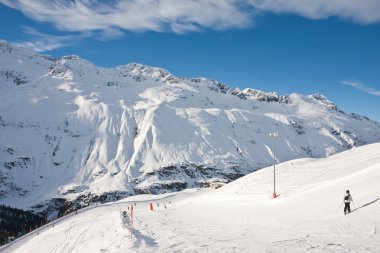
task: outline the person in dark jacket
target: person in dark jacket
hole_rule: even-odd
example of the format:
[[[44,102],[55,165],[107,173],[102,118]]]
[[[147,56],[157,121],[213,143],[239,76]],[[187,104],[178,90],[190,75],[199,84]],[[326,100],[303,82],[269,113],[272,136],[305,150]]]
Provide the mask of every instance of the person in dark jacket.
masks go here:
[[[346,193],[345,193],[343,201],[344,201],[344,212],[345,216],[346,214],[351,212],[350,205],[351,202],[353,202],[352,196],[350,194],[349,190],[346,190]]]

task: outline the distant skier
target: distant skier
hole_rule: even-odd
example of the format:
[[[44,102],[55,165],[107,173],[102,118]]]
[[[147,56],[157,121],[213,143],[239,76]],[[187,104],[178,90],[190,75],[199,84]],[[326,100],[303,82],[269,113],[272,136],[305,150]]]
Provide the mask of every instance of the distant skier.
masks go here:
[[[350,206],[350,202],[353,202],[353,200],[350,194],[349,190],[346,190],[346,192],[344,196],[344,204],[345,204],[344,208],[344,212],[345,216],[346,214],[351,212]]]

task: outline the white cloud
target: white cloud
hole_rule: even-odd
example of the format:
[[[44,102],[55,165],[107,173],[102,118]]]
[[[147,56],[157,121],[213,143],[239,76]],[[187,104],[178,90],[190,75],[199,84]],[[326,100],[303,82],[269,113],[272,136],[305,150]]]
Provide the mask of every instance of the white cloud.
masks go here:
[[[291,13],[314,19],[320,19],[334,16],[351,20],[362,23],[375,23],[380,21],[380,0],[374,0],[130,0],[126,1],[118,0],[101,1],[97,0],[14,0],[0,0],[0,3],[19,10],[31,18],[41,21],[51,22],[61,29],[67,31],[86,31],[111,29],[115,28],[132,31],[166,31],[170,30],[179,33],[199,30],[203,28],[216,30],[246,27],[252,24],[256,13],[262,12]]]
[[[322,19],[332,17],[336,17],[365,24],[380,22],[380,0],[106,0],[0,0],[0,3],[21,11],[27,16],[35,20],[53,23],[60,31],[73,32],[95,32],[99,39],[105,40],[121,36],[126,31],[136,32],[143,31],[186,33],[201,31],[206,29],[219,30],[243,28],[252,26],[257,15],[261,13],[286,13],[299,15],[311,19]]]
[[[32,49],[37,52],[44,52],[51,51],[57,49],[58,49],[64,46],[64,44],[58,42],[42,40],[37,40],[35,41],[27,41],[19,43],[14,43],[14,45],[25,48],[29,48]]]
[[[197,31],[204,29],[212,29],[219,30],[231,28],[239,28],[246,27],[252,24],[251,18],[252,12],[247,12],[239,4],[242,0],[194,0],[190,1],[174,0],[135,0],[123,1],[119,0],[109,1],[81,0],[73,1],[55,0],[57,1],[45,0],[16,0],[12,1],[8,0],[0,0],[4,4],[21,11],[27,16],[36,20],[54,23],[59,29],[66,31],[92,31],[96,30],[105,31],[112,29],[119,29],[131,31],[170,31],[178,33]]]
[[[367,93],[372,95],[379,96],[380,96],[380,90],[376,90],[375,88],[369,87],[359,82],[347,81],[342,81],[341,83],[345,85],[347,85],[359,90]]]
[[[22,47],[30,48],[37,52],[45,52],[55,50],[66,46],[71,45],[77,42],[88,35],[84,34],[76,35],[70,35],[56,36],[43,33],[39,32],[31,27],[24,27],[24,33],[28,34],[31,38],[31,40],[22,42],[16,42],[12,44]]]
[[[250,0],[250,2],[257,10],[266,11],[277,13],[290,13],[300,15],[306,18],[315,19],[322,19],[332,17],[337,17],[354,21],[355,22],[366,24],[380,22],[380,0]]]

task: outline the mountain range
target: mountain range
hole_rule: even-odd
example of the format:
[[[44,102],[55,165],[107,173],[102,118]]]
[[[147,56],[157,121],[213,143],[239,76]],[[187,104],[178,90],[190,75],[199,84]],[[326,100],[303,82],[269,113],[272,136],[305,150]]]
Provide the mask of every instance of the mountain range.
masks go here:
[[[274,92],[264,92],[249,88],[241,90],[208,78],[190,78],[176,77],[166,70],[134,63],[113,68],[102,68],[76,56],[52,57],[35,53],[31,50],[14,46],[5,41],[0,42],[0,203],[55,216],[59,208],[70,209],[96,202],[106,202],[141,193],[162,193],[197,187],[215,187],[272,164],[305,157],[322,158],[356,147],[380,141],[380,124],[361,115],[345,112],[321,94],[304,95],[296,94],[280,95]],[[279,135],[273,139],[268,135],[275,132]]]

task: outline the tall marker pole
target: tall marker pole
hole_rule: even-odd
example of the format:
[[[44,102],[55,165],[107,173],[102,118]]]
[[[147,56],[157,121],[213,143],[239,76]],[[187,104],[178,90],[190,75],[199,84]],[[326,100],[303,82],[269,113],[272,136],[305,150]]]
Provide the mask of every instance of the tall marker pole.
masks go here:
[[[276,162],[275,153],[275,139],[278,135],[278,133],[274,132],[275,133],[270,133],[269,135],[273,140],[273,174],[274,182],[273,186],[274,184],[273,193],[273,198],[276,198],[277,197],[276,190],[276,173],[275,166]]]

